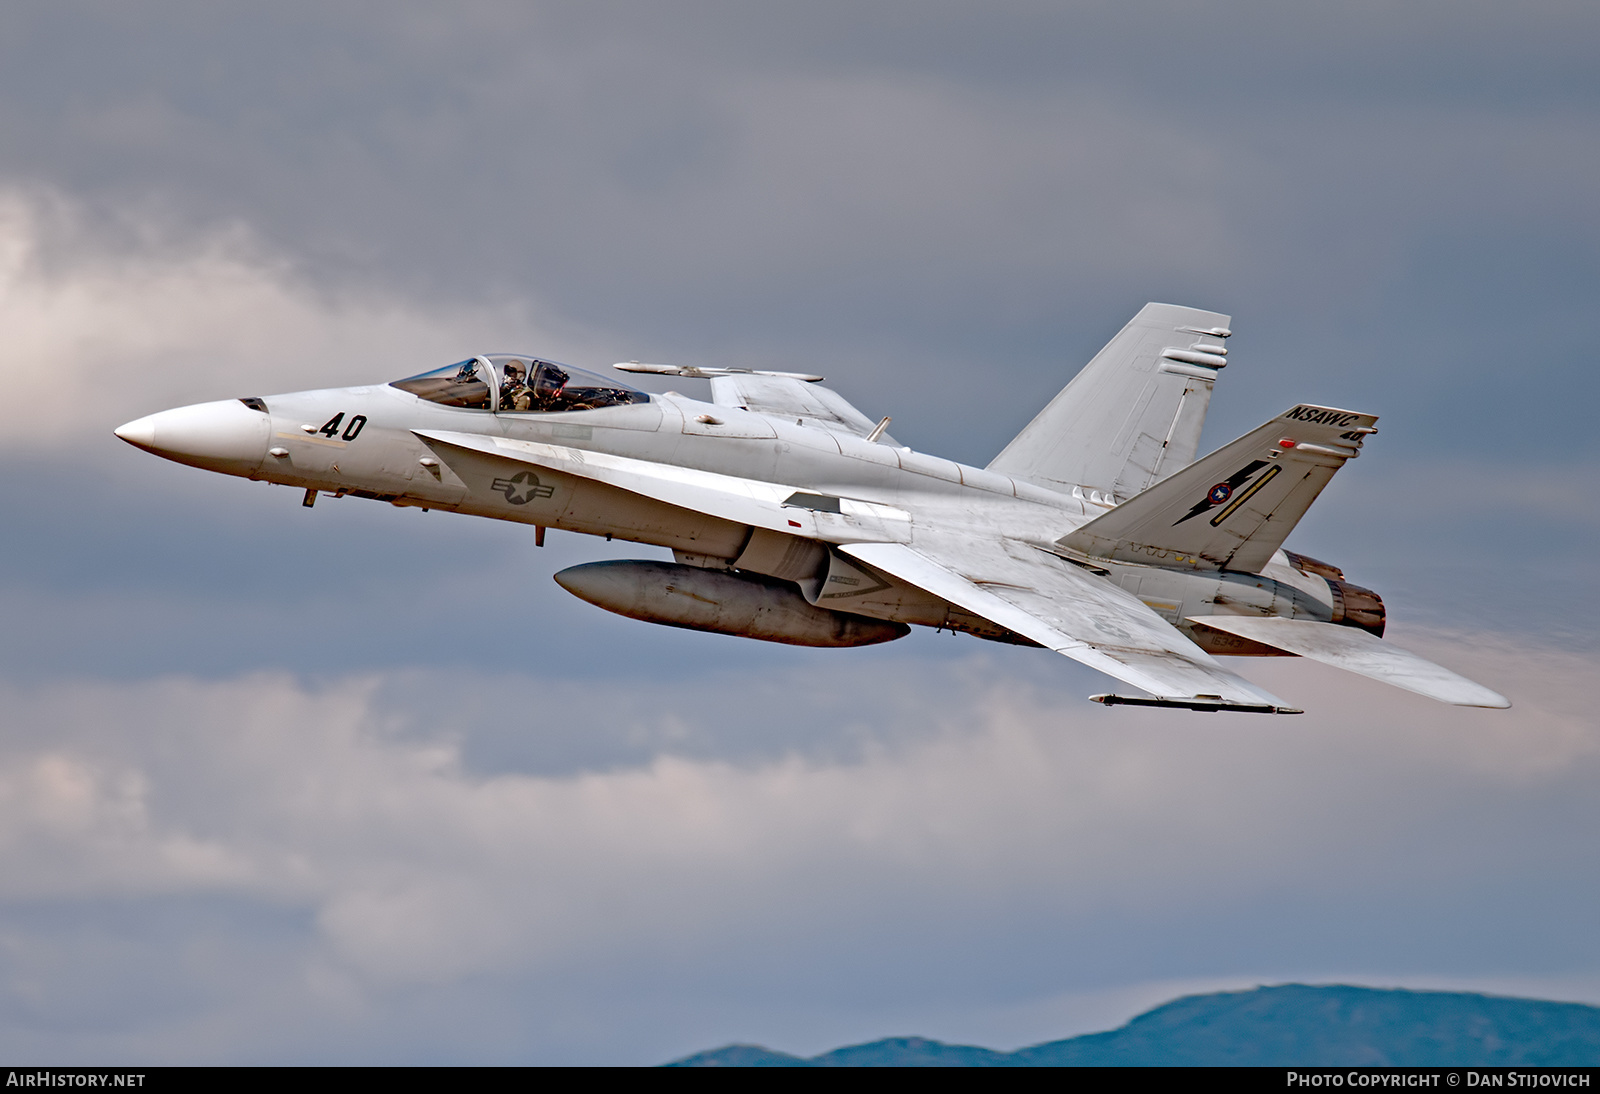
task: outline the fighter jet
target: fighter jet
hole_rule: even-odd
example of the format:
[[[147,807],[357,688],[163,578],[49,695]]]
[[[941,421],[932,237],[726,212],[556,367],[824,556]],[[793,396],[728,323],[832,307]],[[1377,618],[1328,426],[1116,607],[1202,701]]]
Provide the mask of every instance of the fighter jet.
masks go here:
[[[303,489],[305,507],[330,494],[531,524],[541,546],[547,527],[668,548],[673,559],[591,562],[553,575],[561,587],[602,608],[643,621],[791,644],[852,647],[898,639],[918,625],[1057,651],[1145,694],[1096,694],[1095,702],[1209,711],[1300,713],[1222,664],[1216,657],[1300,655],[1459,706],[1509,707],[1505,697],[1382,640],[1387,614],[1378,593],[1346,581],[1340,568],[1283,548],[1284,541],[1328,482],[1376,430],[1376,415],[1301,403],[1197,461],[1197,446],[1215,381],[1227,363],[1228,315],[1153,302],[1142,309],[984,469],[906,448],[812,374],[626,362],[615,369],[711,381],[709,403],[674,392],[652,395],[610,378],[525,354],[482,354],[391,383],[208,402],[157,413],[120,426],[115,435],[146,451],[194,467]]]

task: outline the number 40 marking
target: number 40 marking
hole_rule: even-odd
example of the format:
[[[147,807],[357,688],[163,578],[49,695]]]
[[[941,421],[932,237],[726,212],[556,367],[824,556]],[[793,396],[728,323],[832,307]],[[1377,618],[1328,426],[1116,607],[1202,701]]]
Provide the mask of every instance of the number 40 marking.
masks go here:
[[[347,442],[352,441],[358,436],[367,421],[367,416],[358,414],[352,417],[343,432],[342,439]],[[344,412],[339,412],[320,428],[317,432],[331,439],[338,433],[340,425],[344,418]]]

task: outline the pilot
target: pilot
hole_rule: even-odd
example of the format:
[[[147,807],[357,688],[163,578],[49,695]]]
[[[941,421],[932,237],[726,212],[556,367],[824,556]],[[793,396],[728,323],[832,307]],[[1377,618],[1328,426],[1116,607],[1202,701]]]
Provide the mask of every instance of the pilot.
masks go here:
[[[548,362],[541,362],[537,365],[532,384],[532,403],[535,409],[546,411],[566,409],[563,405],[563,387],[570,378],[569,374],[558,366]]]
[[[533,392],[525,382],[525,368],[520,362],[512,361],[505,366],[505,378],[501,388],[500,410],[528,411],[533,403]]]

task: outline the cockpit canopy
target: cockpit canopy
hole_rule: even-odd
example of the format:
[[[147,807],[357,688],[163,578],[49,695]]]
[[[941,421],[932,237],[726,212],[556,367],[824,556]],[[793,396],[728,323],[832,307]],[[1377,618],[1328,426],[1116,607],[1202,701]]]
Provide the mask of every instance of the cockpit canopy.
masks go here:
[[[393,382],[391,386],[414,394],[425,400],[448,406],[507,412],[548,413],[574,411],[649,402],[649,394],[583,370],[526,355],[498,354],[470,358],[426,373]]]

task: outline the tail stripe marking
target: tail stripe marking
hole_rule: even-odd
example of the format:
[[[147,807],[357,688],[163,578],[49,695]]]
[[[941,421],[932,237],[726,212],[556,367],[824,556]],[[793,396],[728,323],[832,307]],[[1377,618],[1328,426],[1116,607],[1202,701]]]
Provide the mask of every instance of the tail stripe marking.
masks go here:
[[[1269,482],[1282,469],[1282,465],[1274,465],[1248,489],[1240,495],[1220,513],[1211,519],[1210,524],[1215,527],[1230,516],[1254,494]]]
[[[1215,486],[1181,518],[1174,523],[1173,527],[1214,508],[1223,503],[1253,474],[1267,464],[1262,460],[1254,460],[1229,477],[1226,481]],[[1220,492],[1219,487],[1226,487],[1226,492],[1223,497],[1214,500],[1213,494]]]

